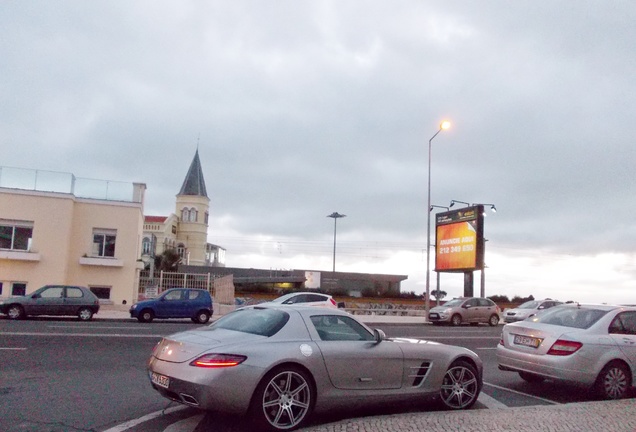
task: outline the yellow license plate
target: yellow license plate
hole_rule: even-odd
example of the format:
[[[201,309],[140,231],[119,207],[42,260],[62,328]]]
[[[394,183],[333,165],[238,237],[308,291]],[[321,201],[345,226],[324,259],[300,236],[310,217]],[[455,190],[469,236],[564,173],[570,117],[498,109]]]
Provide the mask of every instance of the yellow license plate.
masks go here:
[[[541,343],[542,340],[538,338],[525,336],[521,335],[514,335],[514,344],[536,348],[538,348]]]

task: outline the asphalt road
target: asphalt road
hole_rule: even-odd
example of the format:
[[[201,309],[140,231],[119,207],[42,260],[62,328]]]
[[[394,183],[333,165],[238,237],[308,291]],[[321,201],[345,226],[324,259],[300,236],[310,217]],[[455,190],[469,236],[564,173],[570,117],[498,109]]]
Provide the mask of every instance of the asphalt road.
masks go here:
[[[0,430],[8,432],[26,432],[99,431],[120,429],[130,431],[163,431],[170,424],[193,416],[197,432],[250,430],[240,419],[203,413],[193,409],[184,409],[160,397],[149,385],[145,365],[152,349],[161,336],[196,327],[192,322],[154,322],[150,324],[109,321],[78,322],[74,319],[33,319],[13,322],[0,317]],[[502,328],[485,326],[439,327],[416,325],[376,325],[390,336],[404,336],[430,339],[449,344],[464,346],[477,352],[484,362],[484,394],[489,397],[490,405],[500,403],[510,407],[519,406],[544,405],[593,400],[587,392],[558,385],[530,385],[513,373],[498,371],[494,351]],[[436,409],[432,403],[408,406],[385,406],[355,411],[336,412],[327,417],[315,418],[311,425],[325,424],[342,418]],[[136,424],[136,420],[167,408],[168,416],[148,416],[147,421]],[[479,403],[476,408],[490,408]]]

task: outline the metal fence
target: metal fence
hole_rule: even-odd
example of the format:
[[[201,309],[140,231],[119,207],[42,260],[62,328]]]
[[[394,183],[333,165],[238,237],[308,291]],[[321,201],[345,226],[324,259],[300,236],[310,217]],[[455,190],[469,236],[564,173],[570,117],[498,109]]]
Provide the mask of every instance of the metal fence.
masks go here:
[[[176,287],[185,288],[205,289],[213,294],[215,275],[207,274],[195,274],[160,271],[153,275],[147,270],[140,273],[138,298],[146,298],[155,297],[167,289]]]

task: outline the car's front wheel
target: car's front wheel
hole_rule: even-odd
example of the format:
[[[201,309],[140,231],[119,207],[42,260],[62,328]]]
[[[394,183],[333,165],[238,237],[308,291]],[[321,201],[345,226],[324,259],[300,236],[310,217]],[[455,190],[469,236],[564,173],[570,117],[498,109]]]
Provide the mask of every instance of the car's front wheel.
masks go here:
[[[460,360],[452,364],[444,376],[441,389],[439,394],[441,401],[445,408],[456,410],[470,408],[476,401],[479,395],[480,387],[477,369],[468,362]]]
[[[458,314],[454,314],[451,319],[451,323],[453,326],[457,326],[461,325],[462,321],[462,319],[461,315]]]
[[[10,305],[7,311],[8,318],[11,319],[16,320],[21,319],[25,317],[25,313],[23,308],[19,305]]]
[[[612,362],[606,366],[599,375],[596,383],[598,394],[605,399],[619,399],[624,398],[630,386],[631,380],[630,373],[627,367],[623,364],[619,362]]]
[[[253,395],[251,407],[252,417],[257,424],[259,430],[289,431],[296,429],[302,425],[309,416],[314,406],[315,391],[312,379],[304,370],[293,366],[288,366],[273,370],[261,382]]]
[[[93,313],[91,309],[86,307],[82,307],[84,308],[80,308],[77,315],[78,315],[79,320],[84,321],[89,321],[93,318]]]

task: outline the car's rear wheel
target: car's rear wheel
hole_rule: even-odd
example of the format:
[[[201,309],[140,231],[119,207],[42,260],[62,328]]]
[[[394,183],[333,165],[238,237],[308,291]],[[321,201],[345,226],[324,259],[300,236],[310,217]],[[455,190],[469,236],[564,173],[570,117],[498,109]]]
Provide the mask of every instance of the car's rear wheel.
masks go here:
[[[492,314],[489,320],[489,325],[492,326],[497,326],[499,322],[499,316],[495,314]]]
[[[461,315],[458,314],[454,314],[451,319],[451,323],[453,326],[457,326],[461,325],[462,321],[462,319]]]
[[[309,416],[314,407],[315,391],[312,379],[304,370],[293,366],[286,366],[275,370],[266,375],[257,388],[253,396],[251,407],[252,417],[257,424],[259,430],[289,431],[299,428]]]
[[[21,319],[25,317],[25,313],[23,308],[19,305],[10,305],[7,311],[8,318],[11,319],[16,320]]]
[[[87,307],[84,307],[79,309],[78,313],[77,313],[79,320],[84,321],[89,321],[93,318],[93,313],[91,309]]]
[[[627,367],[623,364],[619,362],[612,362],[605,366],[605,367],[598,376],[596,384],[598,394],[605,399],[619,399],[624,398],[630,386],[631,380],[630,373]]]
[[[150,323],[154,318],[154,314],[152,310],[149,309],[145,309],[140,312],[138,316],[138,320],[139,322]]]
[[[210,318],[210,315],[208,311],[199,311],[196,315],[195,319],[192,320],[196,322],[198,323],[203,324],[204,324],[208,322]]]
[[[529,383],[536,384],[541,383],[546,380],[542,376],[526,372],[519,372],[519,376],[525,381]]]
[[[477,400],[480,390],[480,386],[477,371],[474,366],[467,362],[461,360],[452,364],[444,376],[440,393],[440,399],[445,408],[456,410],[470,408]]]

